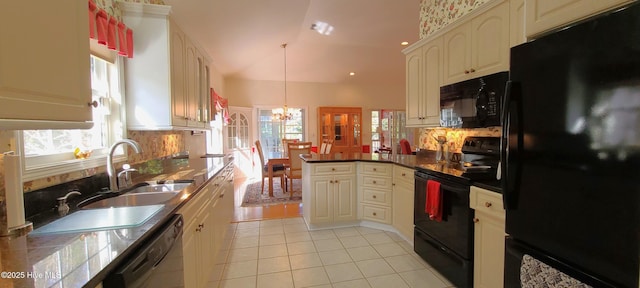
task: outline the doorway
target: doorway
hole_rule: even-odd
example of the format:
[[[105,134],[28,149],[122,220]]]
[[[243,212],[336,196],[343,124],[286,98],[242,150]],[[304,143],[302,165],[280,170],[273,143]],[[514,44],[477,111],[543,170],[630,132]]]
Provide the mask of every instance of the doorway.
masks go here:
[[[229,124],[223,129],[224,133],[224,140],[225,154],[233,154],[238,174],[235,176],[239,178],[244,178],[253,176],[253,159],[251,151],[253,141],[251,134],[253,124],[252,109],[245,107],[229,107]]]

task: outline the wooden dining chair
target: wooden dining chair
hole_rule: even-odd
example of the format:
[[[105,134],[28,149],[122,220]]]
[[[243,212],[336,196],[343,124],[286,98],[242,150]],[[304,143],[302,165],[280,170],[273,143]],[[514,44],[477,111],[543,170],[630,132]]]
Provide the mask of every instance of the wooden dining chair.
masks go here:
[[[298,139],[291,139],[283,138],[282,141],[284,153],[284,155],[288,155],[288,144],[291,143],[295,143],[299,141]]]
[[[286,168],[285,172],[285,176],[289,181],[286,190],[290,190],[290,200],[293,195],[293,179],[302,179],[302,160],[299,156],[302,154],[310,154],[311,150],[312,142],[299,142],[295,143],[288,143],[288,149],[289,167]]]
[[[268,173],[268,166],[265,160],[262,147],[259,139],[255,143],[258,155],[260,159],[261,165],[261,171],[262,179],[261,194],[264,193],[264,179],[269,178]],[[285,168],[283,164],[273,165],[273,177],[281,177],[281,187],[284,188],[285,183],[286,179],[284,178]],[[273,179],[269,179],[269,181],[273,181]]]

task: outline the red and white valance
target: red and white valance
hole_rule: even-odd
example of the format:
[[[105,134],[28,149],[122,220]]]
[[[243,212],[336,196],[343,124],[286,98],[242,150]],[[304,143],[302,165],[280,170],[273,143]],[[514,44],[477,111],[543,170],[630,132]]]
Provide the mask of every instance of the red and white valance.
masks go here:
[[[213,106],[211,110],[212,111],[222,111],[222,114],[225,125],[230,123],[230,119],[228,109],[228,100],[222,97],[218,94],[215,92],[213,88],[210,88],[211,100],[211,102]],[[209,118],[213,120],[213,117]]]
[[[134,49],[133,44],[133,31],[115,17],[97,6],[93,0],[88,0],[89,26],[89,35],[91,39],[96,39],[99,44],[105,45],[112,50],[117,50],[119,55],[125,56],[129,58],[133,58],[133,53]]]

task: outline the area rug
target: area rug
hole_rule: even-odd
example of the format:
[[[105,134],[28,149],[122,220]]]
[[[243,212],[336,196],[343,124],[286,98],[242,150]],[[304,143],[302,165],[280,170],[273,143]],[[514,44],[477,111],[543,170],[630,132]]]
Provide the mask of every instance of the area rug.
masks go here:
[[[290,199],[290,192],[285,193],[284,194],[280,184],[280,178],[275,178],[273,183],[274,191],[274,197],[269,197],[268,188],[269,183],[267,179],[264,180],[265,182],[264,192],[261,193],[261,179],[256,179],[247,185],[245,191],[242,204],[243,207],[256,206],[280,204],[300,203],[302,199],[301,192],[301,179],[293,179],[293,191],[294,191],[292,199]]]

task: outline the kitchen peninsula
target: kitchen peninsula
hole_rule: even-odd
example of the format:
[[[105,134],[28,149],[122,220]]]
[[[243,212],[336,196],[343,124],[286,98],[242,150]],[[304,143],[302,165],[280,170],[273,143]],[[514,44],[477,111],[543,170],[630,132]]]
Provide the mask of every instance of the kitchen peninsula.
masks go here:
[[[333,227],[363,225],[393,231],[398,231],[407,241],[412,242],[413,236],[413,221],[414,167],[420,164],[427,164],[434,159],[413,155],[400,155],[353,153],[338,153],[329,155],[313,154],[299,156],[304,160],[303,167],[303,211],[305,221],[310,229]]]

